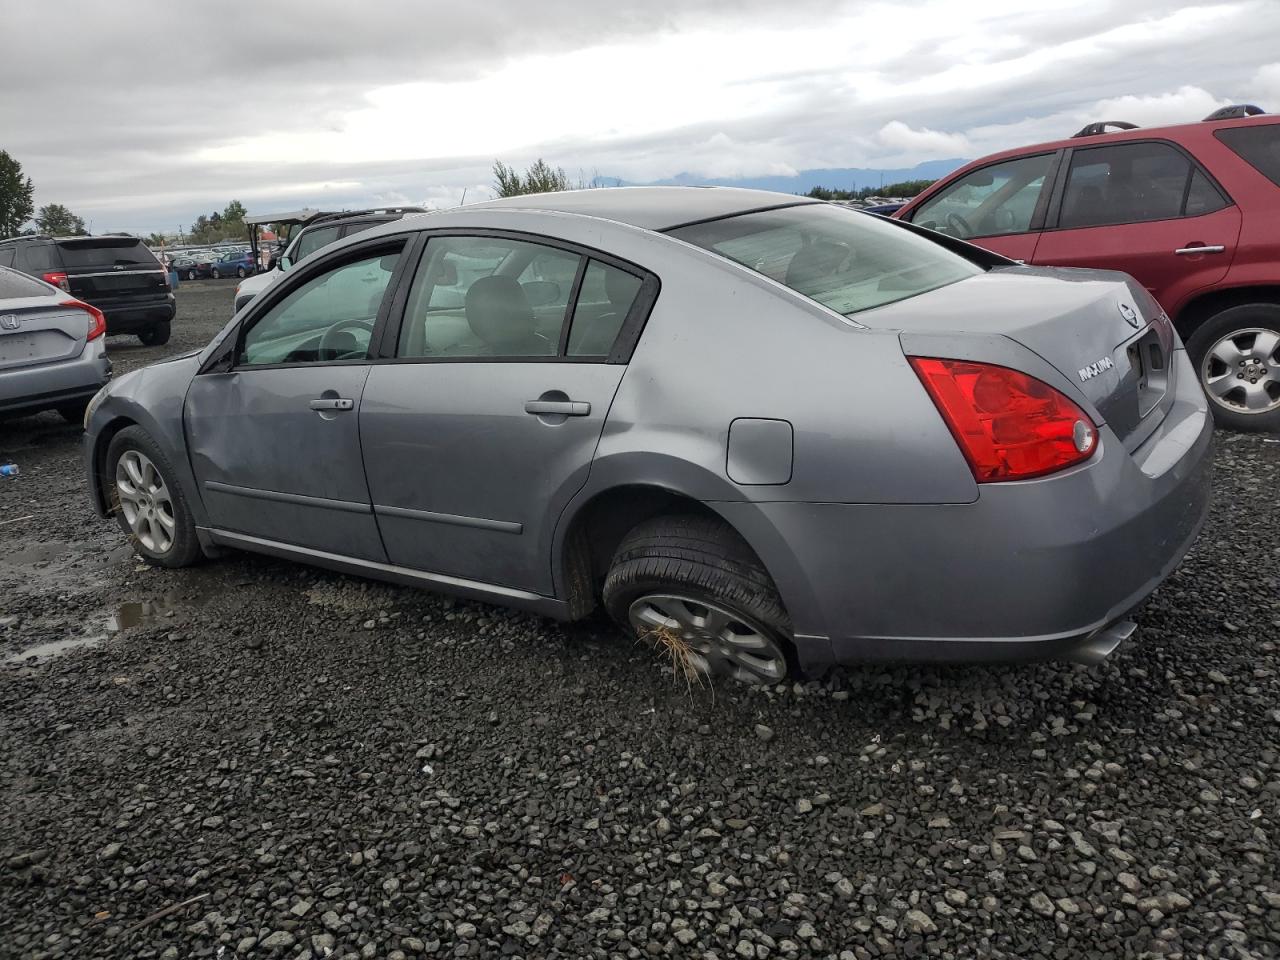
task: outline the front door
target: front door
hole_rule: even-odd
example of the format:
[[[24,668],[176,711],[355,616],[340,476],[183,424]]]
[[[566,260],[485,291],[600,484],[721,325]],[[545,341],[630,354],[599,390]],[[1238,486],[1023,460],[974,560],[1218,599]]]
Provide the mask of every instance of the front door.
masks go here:
[[[1057,153],[1045,153],[1001,161],[973,170],[938,189],[905,215],[910,222],[971,242],[1016,261],[1030,263],[1035,253],[1040,236],[1039,227],[1047,197],[1046,186],[1056,165]]]
[[[641,287],[641,277],[576,251],[505,237],[437,236],[429,240],[408,297],[394,361],[375,366],[366,385],[360,417],[366,467],[374,510],[391,563],[550,596],[552,592],[551,542],[557,520],[571,497],[584,485],[603,424],[626,366],[606,361]]]
[[[362,397],[370,371],[369,347],[405,241],[398,239],[388,246],[342,252],[290,277],[262,308],[249,315],[238,334],[230,370],[205,372],[195,378],[186,398],[185,416],[192,466],[213,528],[362,559],[385,561],[362,464],[359,416]]]

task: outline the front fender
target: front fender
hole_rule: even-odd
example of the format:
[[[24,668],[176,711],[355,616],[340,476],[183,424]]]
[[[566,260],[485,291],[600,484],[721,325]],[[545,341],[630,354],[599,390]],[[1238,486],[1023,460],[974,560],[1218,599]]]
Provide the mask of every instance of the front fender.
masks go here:
[[[186,394],[199,365],[199,357],[193,354],[155,364],[122,376],[107,386],[105,395],[94,408],[86,425],[83,451],[91,501],[99,516],[106,517],[109,511],[101,468],[110,439],[121,429],[134,423],[146,430],[168,457],[196,524],[203,525],[207,522],[206,512],[190,465],[184,428],[183,411]]]

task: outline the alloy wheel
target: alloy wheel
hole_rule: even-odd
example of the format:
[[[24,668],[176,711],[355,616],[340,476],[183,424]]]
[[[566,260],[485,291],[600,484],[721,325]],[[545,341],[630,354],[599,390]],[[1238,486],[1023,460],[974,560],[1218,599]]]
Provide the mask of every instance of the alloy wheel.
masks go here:
[[[115,477],[116,489],[121,511],[132,533],[143,547],[155,554],[165,554],[173,545],[177,527],[172,498],[164,479],[150,458],[139,450],[129,449],[121,456],[116,465]]]
[[[787,662],[781,646],[767,629],[740,613],[707,601],[666,593],[649,593],[635,600],[629,607],[628,618],[639,637],[652,643],[668,646],[679,644],[685,649],[691,666],[703,675],[732,678],[748,684],[765,684],[780,682],[787,675]]]
[[[1234,331],[1220,338],[1205,355],[1201,365],[1201,380],[1206,392],[1216,403],[1236,413],[1263,414],[1280,408],[1280,334],[1266,328],[1247,328]]]

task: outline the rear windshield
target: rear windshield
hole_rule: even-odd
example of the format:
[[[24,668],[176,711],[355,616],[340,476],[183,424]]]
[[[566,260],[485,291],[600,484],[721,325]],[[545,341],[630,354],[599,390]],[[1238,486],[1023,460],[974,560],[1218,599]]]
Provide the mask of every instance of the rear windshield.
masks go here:
[[[818,203],[744,214],[669,231],[673,236],[715,252],[771,278],[841,314],[848,315],[915,296],[983,272],[979,266],[921,236],[871,215],[834,205]]]
[[[1223,129],[1216,132],[1215,136],[1248,163],[1274,183],[1280,186],[1280,124],[1269,123],[1252,126],[1245,126]]]
[[[0,268],[0,300],[13,298],[46,297],[54,292],[52,288],[25,275],[5,268]]]
[[[106,266],[139,267],[156,267],[158,262],[148,248],[138,239],[96,238],[92,240],[65,241],[57,244],[64,267],[72,268]]]

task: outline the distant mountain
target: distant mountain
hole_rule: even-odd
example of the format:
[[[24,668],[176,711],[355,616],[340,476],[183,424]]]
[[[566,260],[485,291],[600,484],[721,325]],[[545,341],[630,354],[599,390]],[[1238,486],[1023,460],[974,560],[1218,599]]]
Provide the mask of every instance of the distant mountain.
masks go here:
[[[737,178],[705,178],[683,173],[671,178],[644,184],[621,182],[626,185],[711,185],[750,188],[789,193],[803,194],[817,186],[835,189],[856,190],[865,187],[877,188],[883,184],[919,179],[937,179],[951,172],[968,161],[964,159],[948,159],[923,162],[911,168],[886,169],[866,168],[824,168],[803,170],[792,176],[768,176]],[[603,183],[618,182],[608,178],[600,178]]]

